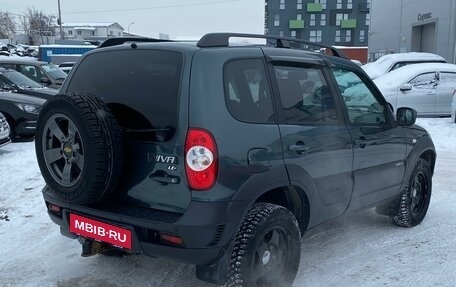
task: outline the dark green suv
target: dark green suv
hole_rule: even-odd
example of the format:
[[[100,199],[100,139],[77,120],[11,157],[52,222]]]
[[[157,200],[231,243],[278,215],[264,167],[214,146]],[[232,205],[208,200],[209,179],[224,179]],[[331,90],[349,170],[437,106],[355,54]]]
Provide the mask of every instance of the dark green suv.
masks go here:
[[[36,149],[40,169],[47,184],[43,192],[50,219],[60,226],[62,235],[81,240],[84,257],[96,254],[112,255],[143,253],[152,256],[166,257],[196,265],[198,279],[228,286],[291,286],[297,272],[301,256],[300,240],[305,231],[321,223],[355,210],[376,207],[378,212],[391,217],[397,225],[409,227],[419,224],[425,216],[430,202],[432,178],[436,157],[434,146],[428,132],[415,124],[416,111],[402,107],[394,113],[377,88],[360,68],[343,57],[336,49],[327,47],[335,56],[300,49],[321,46],[314,43],[271,36],[221,33],[205,35],[198,43],[183,43],[150,39],[111,39],[78,61],[61,89],[62,94],[50,98],[43,108],[37,124]],[[268,45],[230,46],[229,41],[232,37],[267,38]]]

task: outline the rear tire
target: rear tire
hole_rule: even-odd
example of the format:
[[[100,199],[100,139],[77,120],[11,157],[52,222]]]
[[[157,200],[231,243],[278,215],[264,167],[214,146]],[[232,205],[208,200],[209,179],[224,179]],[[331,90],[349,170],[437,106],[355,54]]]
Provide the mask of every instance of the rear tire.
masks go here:
[[[122,171],[123,159],[123,148],[121,130],[107,105],[99,98],[85,94],[60,94],[49,99],[44,106],[39,116],[37,124],[35,145],[39,166],[43,177],[48,185],[57,197],[66,202],[84,204],[90,204],[96,202],[114,190]]]
[[[414,168],[403,191],[400,201],[400,205],[396,215],[395,214],[392,218],[395,224],[402,227],[412,227],[421,223],[427,212],[431,198],[432,186],[432,175],[428,162],[420,158],[416,163]]]
[[[232,254],[228,273],[223,286],[232,287],[269,286],[280,287],[291,286],[296,276],[299,265],[301,247],[300,243],[301,239],[298,223],[293,214],[287,209],[281,206],[267,203],[255,203],[246,216],[236,237]]]

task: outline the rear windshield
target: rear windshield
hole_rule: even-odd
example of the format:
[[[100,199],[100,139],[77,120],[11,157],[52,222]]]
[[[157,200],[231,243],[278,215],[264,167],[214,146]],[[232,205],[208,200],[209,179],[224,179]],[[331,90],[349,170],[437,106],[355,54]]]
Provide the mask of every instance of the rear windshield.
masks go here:
[[[183,62],[183,55],[177,52],[154,50],[126,50],[122,51],[107,51],[87,56],[78,67],[68,87],[68,92],[89,93],[101,98],[109,105],[120,125],[132,136],[140,139],[165,141],[171,137],[177,125],[178,99]]]

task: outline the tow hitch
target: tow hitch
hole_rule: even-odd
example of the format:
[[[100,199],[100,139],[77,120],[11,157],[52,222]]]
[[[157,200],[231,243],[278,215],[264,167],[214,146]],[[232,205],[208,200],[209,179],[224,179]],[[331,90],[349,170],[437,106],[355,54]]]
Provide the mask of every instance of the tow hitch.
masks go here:
[[[107,244],[85,238],[78,238],[78,241],[81,243],[82,247],[82,251],[81,256],[84,257],[90,257],[99,254],[106,254],[112,252],[114,252],[125,255],[129,254],[120,249]]]

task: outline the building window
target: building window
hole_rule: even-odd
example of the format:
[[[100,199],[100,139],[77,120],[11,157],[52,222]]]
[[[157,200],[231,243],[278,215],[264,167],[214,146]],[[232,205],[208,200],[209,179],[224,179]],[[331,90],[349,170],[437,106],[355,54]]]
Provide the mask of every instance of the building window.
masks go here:
[[[361,42],[365,42],[365,30],[360,30],[359,41]]]
[[[367,13],[366,16],[366,23],[365,21],[366,26],[369,26],[370,24],[370,13]]]
[[[309,41],[312,42],[318,42],[318,43],[322,42],[322,31],[320,30],[316,30],[318,31],[311,30],[313,31],[310,31],[309,37]]]
[[[275,15],[274,20],[274,26],[276,26],[276,27],[280,25],[280,16],[279,15]]]
[[[371,0],[367,0],[367,8],[370,9],[371,7]]]
[[[353,7],[353,0],[347,0],[347,9],[352,9]]]
[[[279,36],[282,37],[284,37],[284,31],[282,30],[279,31]]]
[[[353,31],[349,30],[346,30],[345,42],[351,42],[351,32]]]
[[[302,14],[297,14],[297,20],[302,20]]]
[[[95,36],[95,31],[92,31],[92,36]]]
[[[316,22],[315,20],[316,18],[316,14],[310,14],[310,20],[309,25],[311,26],[315,26]]]
[[[69,30],[68,33],[69,35],[73,35],[73,31],[71,30]]]
[[[297,8],[298,10],[302,9],[302,0],[297,0]]]
[[[114,33],[113,31],[109,31],[111,36],[115,34]]]
[[[292,30],[291,33],[291,37],[296,37],[296,31]]]
[[[279,6],[280,10],[285,10],[285,0],[280,0],[280,5]]]
[[[82,35],[82,31],[81,30],[77,30],[77,35]]]
[[[321,14],[321,17],[320,26],[326,26],[326,14]]]
[[[340,30],[336,30],[335,41],[336,42],[341,42],[341,32]]]
[[[347,20],[348,18],[348,14],[338,13],[336,15],[336,26],[340,26],[341,25],[341,21],[343,20]]]
[[[322,5],[322,9],[326,9],[327,0],[315,0],[315,3],[320,3]]]
[[[336,10],[337,9],[342,9],[342,0],[337,0]]]

